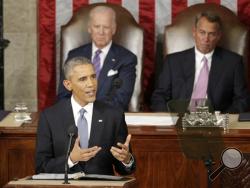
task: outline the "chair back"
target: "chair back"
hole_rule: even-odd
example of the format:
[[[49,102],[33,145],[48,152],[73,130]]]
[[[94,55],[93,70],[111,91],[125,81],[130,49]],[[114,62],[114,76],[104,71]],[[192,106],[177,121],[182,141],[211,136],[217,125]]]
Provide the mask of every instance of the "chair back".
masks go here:
[[[142,101],[142,81],[143,59],[143,30],[138,24],[133,17],[129,11],[122,7],[118,5],[105,3],[95,3],[90,5],[79,8],[73,15],[69,22],[61,28],[61,51],[60,55],[61,69],[67,57],[68,52],[73,49],[92,41],[88,32],[88,23],[89,13],[91,9],[98,5],[107,6],[111,7],[116,13],[117,29],[116,33],[113,38],[114,42],[128,49],[132,52],[137,56],[136,79],[133,94],[130,101],[129,107],[129,111],[134,112],[139,112]]]
[[[237,53],[243,56],[243,60],[245,65],[245,70],[248,71],[247,62],[248,49],[249,37],[249,32],[246,26],[242,24],[234,12],[227,8],[221,5],[210,3],[203,3],[201,4],[196,4],[187,8],[178,15],[176,17],[172,24],[165,27],[164,38],[164,55],[184,50],[190,48],[194,46],[194,42],[192,34],[192,28],[194,25],[195,16],[201,12],[210,11],[214,12],[219,15],[222,21],[223,25],[223,32],[222,37],[219,43],[219,46]]]

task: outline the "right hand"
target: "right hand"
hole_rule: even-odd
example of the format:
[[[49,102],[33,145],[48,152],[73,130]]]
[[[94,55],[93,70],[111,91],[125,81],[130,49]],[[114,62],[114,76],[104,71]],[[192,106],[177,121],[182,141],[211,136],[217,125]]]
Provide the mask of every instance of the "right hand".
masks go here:
[[[101,149],[101,147],[96,146],[89,148],[84,149],[80,148],[80,137],[78,136],[76,140],[73,148],[70,154],[70,158],[73,163],[75,163],[81,161],[87,161],[96,156],[96,155]]]

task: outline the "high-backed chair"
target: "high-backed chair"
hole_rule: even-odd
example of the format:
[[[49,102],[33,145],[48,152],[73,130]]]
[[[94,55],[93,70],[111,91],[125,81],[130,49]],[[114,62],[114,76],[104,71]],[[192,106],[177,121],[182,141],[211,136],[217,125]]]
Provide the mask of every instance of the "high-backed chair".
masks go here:
[[[142,80],[143,58],[143,31],[130,13],[124,8],[118,5],[103,3],[96,3],[81,8],[76,12],[74,14],[69,22],[61,28],[61,68],[67,57],[68,52],[73,49],[78,47],[91,41],[90,36],[87,30],[89,11],[94,7],[98,5],[108,6],[113,8],[116,13],[117,26],[117,30],[114,36],[113,41],[118,44],[128,49],[132,52],[137,56],[136,79],[133,94],[130,101],[129,107],[129,111],[136,112],[140,110],[140,105],[142,101]]]
[[[176,17],[172,24],[165,27],[164,40],[164,55],[184,50],[190,48],[194,45],[194,41],[192,35],[192,28],[194,25],[194,20],[196,15],[201,12],[206,11],[212,11],[217,13],[221,17],[223,24],[223,34],[219,44],[219,46],[237,53],[243,56],[243,59],[245,66],[246,73],[248,69],[247,62],[247,58],[249,38],[249,32],[246,26],[241,23],[236,15],[229,9],[223,6],[215,4],[209,3],[204,3],[202,4],[197,4],[189,7],[183,11],[178,15]]]

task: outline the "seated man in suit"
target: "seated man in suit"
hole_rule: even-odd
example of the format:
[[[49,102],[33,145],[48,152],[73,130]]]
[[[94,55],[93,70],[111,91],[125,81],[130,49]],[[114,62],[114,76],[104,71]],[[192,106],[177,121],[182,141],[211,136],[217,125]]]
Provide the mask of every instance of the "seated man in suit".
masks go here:
[[[69,139],[68,130],[71,125],[76,125],[78,129],[78,137],[73,139],[73,143],[71,147],[70,155],[68,159],[69,173],[82,172],[89,174],[98,174],[113,175],[113,164],[118,174],[125,175],[132,173],[135,169],[135,161],[130,151],[129,143],[132,135],[128,135],[127,127],[123,112],[112,107],[107,104],[96,100],[96,95],[97,85],[96,74],[93,66],[88,59],[81,57],[76,57],[69,60],[65,65],[64,69],[65,79],[63,83],[66,88],[73,93],[71,98],[62,99],[54,105],[46,109],[41,114],[37,134],[36,157],[36,173],[63,173],[66,156],[66,152]]]
[[[113,105],[122,109],[126,111],[132,95],[134,87],[136,75],[136,70],[137,58],[134,54],[123,47],[116,44],[112,42],[112,38],[116,31],[116,15],[113,9],[109,7],[103,6],[97,6],[90,11],[90,16],[88,26],[88,31],[90,34],[93,43],[86,44],[69,52],[67,59],[70,59],[77,56],[83,56],[91,59],[93,64],[94,64],[98,81],[97,99]],[[70,97],[71,94],[63,87],[62,80],[59,86],[58,97],[60,99],[66,97]]]
[[[222,25],[220,17],[211,12],[204,12],[196,16],[194,28],[192,30],[195,43],[195,47],[179,52],[167,55],[161,72],[156,83],[156,87],[152,95],[151,102],[151,107],[153,111],[167,111],[167,103],[171,100],[190,100],[203,99],[207,98],[213,109],[222,112],[237,113],[247,111],[250,107],[249,96],[244,75],[244,69],[241,55],[237,54],[217,46],[222,34]]]

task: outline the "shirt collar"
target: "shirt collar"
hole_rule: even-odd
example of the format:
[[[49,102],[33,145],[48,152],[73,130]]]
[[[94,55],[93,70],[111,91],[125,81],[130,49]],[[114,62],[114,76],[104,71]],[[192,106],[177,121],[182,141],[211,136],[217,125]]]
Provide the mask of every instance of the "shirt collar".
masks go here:
[[[86,104],[88,105],[82,106],[74,99],[73,94],[71,97],[71,102],[74,115],[78,114],[81,109],[84,108],[87,113],[90,113],[93,109],[93,102],[91,103]]]
[[[212,59],[212,56],[214,52],[214,50],[213,50],[210,52],[206,54],[201,53],[197,48],[195,45],[195,54],[198,59],[199,59],[199,63],[201,61],[204,56],[209,60]]]
[[[101,50],[104,55],[106,55],[111,47],[112,43],[112,41],[109,42],[111,43],[109,43],[103,48]],[[98,49],[94,42],[93,41],[92,46],[92,55],[94,55],[94,54],[99,48]]]

